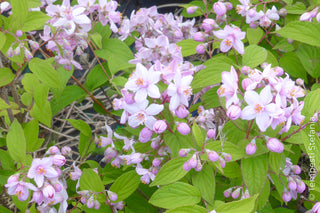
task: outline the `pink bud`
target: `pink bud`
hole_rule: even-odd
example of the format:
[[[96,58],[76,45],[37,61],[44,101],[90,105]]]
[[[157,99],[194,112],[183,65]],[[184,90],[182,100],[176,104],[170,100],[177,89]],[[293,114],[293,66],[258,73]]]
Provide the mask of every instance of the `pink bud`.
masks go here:
[[[320,211],[320,202],[317,202],[313,207],[311,213],[319,213]]]
[[[214,2],[213,8],[214,12],[219,16],[224,16],[226,14],[227,10],[227,9],[224,3],[220,2],[216,2],[215,4]]]
[[[49,147],[49,148],[47,152],[47,154],[53,155],[60,154],[60,151],[58,147],[56,146],[53,146]]]
[[[62,155],[54,155],[53,158],[53,164],[60,167],[64,165],[66,161],[65,157]]]
[[[257,147],[255,143],[255,140],[252,140],[246,147],[246,154],[251,155],[253,155],[256,151]]]
[[[63,188],[61,184],[57,182],[54,184],[53,185],[56,192],[60,192]]]
[[[187,11],[188,14],[192,14],[200,7],[194,6],[190,6],[192,7],[188,7],[186,11]]]
[[[296,175],[297,173],[297,175],[301,173],[301,168],[297,165],[293,165],[292,167],[291,165],[291,169]]]
[[[195,166],[195,171],[199,171],[198,172],[202,170],[202,168],[203,168],[200,160],[199,159],[196,167]]]
[[[189,158],[189,163],[191,168],[196,168],[197,164],[197,157],[195,153],[190,160]]]
[[[185,107],[186,106],[181,106],[181,105],[175,110],[175,114],[177,117],[182,119],[188,116],[189,112]]]
[[[247,87],[253,83],[253,81],[249,78],[247,78],[243,80],[241,84],[243,89],[244,89],[245,92],[247,88]]]
[[[160,165],[162,161],[162,159],[160,158],[156,158],[152,161],[152,165],[155,167],[161,166]]]
[[[150,140],[151,140],[153,133],[154,132],[147,127],[144,127],[141,131],[139,135],[139,141],[143,143],[145,143],[149,141]]]
[[[231,196],[232,192],[232,188],[230,188],[224,191],[224,196],[227,198]]]
[[[33,57],[32,53],[26,48],[24,48],[24,54],[26,59],[31,60]]]
[[[49,198],[50,199],[54,198],[55,194],[55,190],[53,186],[49,184],[47,184],[43,189],[43,194],[45,198]]]
[[[247,66],[243,66],[241,70],[242,74],[247,75],[248,75],[250,70],[251,70],[251,68]]]
[[[65,156],[71,156],[72,155],[72,151],[70,147],[66,146],[64,146],[61,150],[61,154]]]
[[[95,199],[94,205],[94,209],[98,210],[100,208],[101,204],[96,200]]]
[[[183,169],[186,171],[190,171],[191,170],[191,166],[190,165],[189,160],[183,164]]]
[[[217,28],[217,25],[214,19],[209,18],[205,18],[207,19],[204,19],[202,23],[202,28],[206,31],[204,32],[209,32]]]
[[[230,154],[228,153],[222,153],[222,156],[225,160],[226,161],[228,162],[231,161],[232,158]]]
[[[291,191],[295,191],[297,188],[297,184],[292,177],[289,177],[288,180],[288,187]]]
[[[287,10],[285,8],[281,8],[279,11],[279,15],[283,17],[285,17],[287,14]]]
[[[248,14],[249,17],[253,18],[256,14],[256,10],[257,9],[253,8],[249,10],[247,14]]]
[[[232,197],[233,199],[237,199],[239,197],[241,188],[237,188],[236,190],[232,192]]]
[[[215,138],[215,133],[216,135],[215,129],[209,129],[207,132],[207,137],[210,138]]]
[[[92,195],[87,201],[86,204],[88,208],[93,208],[94,206],[94,199]]]
[[[190,127],[188,126],[189,125],[183,122],[182,122],[178,124],[177,127],[178,132],[183,135],[188,135],[190,132]]]
[[[193,39],[196,41],[200,42],[204,42],[206,38],[206,36],[204,32],[197,32],[193,34]]]
[[[236,105],[230,105],[232,106],[228,106],[230,107],[228,108],[226,113],[228,117],[232,120],[235,120],[239,118],[241,114],[241,110],[240,106]]]
[[[291,195],[289,191],[285,188],[283,194],[282,193],[282,198],[284,202],[289,202],[291,199]]]
[[[14,49],[13,54],[13,55],[17,56],[20,55],[20,45],[19,45]]]
[[[209,150],[207,150],[208,158],[209,160],[214,162],[218,160],[219,158],[219,154],[218,156],[217,152]]]
[[[11,57],[13,57],[13,49],[14,48],[10,47],[7,52],[7,56],[10,58]]]
[[[320,13],[318,13],[316,17],[316,19],[320,24]]]
[[[186,157],[187,155],[191,150],[192,149],[180,149],[179,154],[180,157]]]
[[[266,62],[265,62],[261,64],[261,68],[264,69],[268,67],[266,66],[270,65]]]
[[[226,6],[227,10],[229,10],[233,9],[233,5],[229,2],[224,2],[225,6]]]
[[[218,158],[221,168],[224,168],[226,164],[225,160],[223,158],[219,157],[219,160]]]
[[[42,191],[38,190],[40,191],[36,191],[33,193],[32,200],[33,201],[37,203],[37,204],[41,204],[43,200],[43,195]]]
[[[300,86],[303,86],[304,84],[304,80],[300,78],[296,79],[296,84]]]
[[[304,191],[306,188],[306,186],[304,182],[298,179],[296,180],[297,186],[297,188],[296,189],[298,193],[300,193],[304,192]]]
[[[17,30],[16,32],[16,36],[19,37],[20,37],[24,34],[23,33],[21,30]]]
[[[293,40],[288,38],[287,41],[288,44],[292,44],[293,42]]]
[[[256,27],[260,24],[257,22],[252,22],[249,24],[250,28],[255,29],[253,28],[258,28]]]
[[[282,153],[284,149],[284,146],[283,145],[278,139],[274,138],[269,138],[267,141],[267,147],[270,151],[278,153]]]
[[[107,191],[109,198],[111,201],[116,201],[118,198],[117,194],[111,191]]]
[[[37,42],[30,40],[28,41],[32,49],[35,50],[39,49],[39,44]]]
[[[204,44],[202,43],[198,45],[197,44],[196,51],[198,54],[204,54],[206,50],[207,46]]]
[[[161,134],[162,133],[167,129],[167,125],[165,121],[163,120],[158,120],[154,123],[153,127],[153,131],[157,133],[157,134]]]
[[[275,69],[272,71],[276,72],[277,77],[278,76],[282,76],[284,72],[283,68],[282,68],[278,66],[272,69]]]
[[[153,138],[150,146],[151,146],[152,149],[156,149],[160,146],[160,142],[158,138]]]
[[[8,178],[7,183],[8,184],[18,182],[19,182],[19,176],[20,174],[19,173],[17,174],[12,175]]]

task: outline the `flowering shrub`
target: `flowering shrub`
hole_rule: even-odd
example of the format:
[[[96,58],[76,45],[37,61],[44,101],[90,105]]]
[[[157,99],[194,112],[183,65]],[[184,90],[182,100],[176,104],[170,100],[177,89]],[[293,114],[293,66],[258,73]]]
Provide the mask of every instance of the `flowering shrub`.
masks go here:
[[[319,73],[320,51],[320,14],[318,1],[266,0],[194,1],[184,5],[181,14],[159,14],[156,6],[133,11],[129,17],[123,17],[118,10],[118,2],[111,0],[28,0],[12,0],[0,2],[0,49],[1,53],[0,82],[1,92],[0,105],[1,127],[0,153],[1,185],[6,193],[12,197],[11,203],[22,212],[191,212],[225,213],[272,212],[294,212],[298,209],[306,209],[314,213],[320,212],[320,182],[317,174],[320,167],[319,113],[320,105]],[[69,114],[58,122],[71,124],[78,132],[79,137],[74,138],[56,130],[53,120],[58,114],[77,102],[81,103],[89,98],[93,103],[94,110],[103,116],[104,124],[74,119]],[[76,147],[45,136],[46,131],[76,140]],[[112,100],[112,111],[96,95],[99,88],[108,88],[107,96]],[[0,206],[1,212],[10,212],[8,208]],[[85,71],[80,78],[75,74],[80,70]]]

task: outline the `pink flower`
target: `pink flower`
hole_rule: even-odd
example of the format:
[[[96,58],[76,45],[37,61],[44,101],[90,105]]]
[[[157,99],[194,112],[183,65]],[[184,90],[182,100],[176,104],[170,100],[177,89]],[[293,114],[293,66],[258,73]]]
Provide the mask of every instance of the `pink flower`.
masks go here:
[[[76,180],[80,179],[80,178],[82,174],[82,172],[77,165],[76,167],[74,162],[73,165],[72,165],[74,169],[74,172],[70,172],[70,176],[71,180]]]
[[[191,6],[186,9],[186,10],[188,14],[192,14],[200,7],[195,6]]]
[[[230,105],[233,104],[238,104],[239,102],[239,100],[237,96],[238,84],[238,77],[237,73],[233,67],[232,66],[230,72],[225,72],[227,71],[222,72],[221,76],[222,78],[222,83],[223,83],[220,87],[217,92],[220,97],[226,97],[226,106],[228,109]]]
[[[256,147],[256,142],[257,141],[253,140],[246,146],[246,154],[251,155],[252,155],[256,152],[257,146]]]
[[[320,213],[320,202],[318,202],[313,206],[312,211],[312,213]]]
[[[11,195],[16,195],[20,201],[26,201],[29,196],[29,189],[34,190],[32,191],[36,191],[38,190],[33,184],[24,182],[22,181],[12,181],[12,178],[10,182],[9,180],[11,179],[9,177],[8,183],[4,186],[8,188],[8,194]]]
[[[219,16],[224,16],[226,14],[227,10],[227,9],[224,3],[222,2],[216,2],[215,4],[214,2],[213,8],[214,12]]]
[[[277,105],[271,102],[273,98],[270,86],[268,85],[261,91],[260,95],[258,94],[254,91],[246,91],[244,98],[244,100],[249,104],[242,110],[241,117],[242,119],[249,120],[256,118],[256,122],[260,130],[263,132],[269,127],[272,122],[272,118],[274,117],[278,117],[283,114],[283,110]]]
[[[165,121],[163,120],[159,120],[155,122],[153,126],[153,131],[154,131],[158,134],[160,134],[164,132],[167,128],[167,125]]]
[[[59,176],[58,172],[54,169],[53,164],[53,158],[49,157],[45,158],[43,158],[41,159],[37,158],[33,159],[32,165],[31,166],[28,172],[28,178],[33,178],[36,183],[38,187],[42,187],[42,186],[44,182],[44,177],[51,178],[55,178]]]
[[[189,125],[183,122],[181,122],[177,125],[177,129],[180,134],[184,135],[188,135],[190,132],[190,127],[188,126]]]
[[[236,105],[232,105],[228,107],[227,112],[228,113],[226,113],[228,117],[232,120],[235,120],[239,118],[241,114],[241,110],[240,106]]]
[[[180,104],[181,104],[187,107],[189,106],[189,102],[188,104],[189,99],[192,94],[192,89],[190,85],[193,79],[193,76],[189,75],[182,77],[180,72],[177,72],[173,80],[174,82],[175,83],[170,83],[168,87],[168,96],[170,96],[171,97],[169,105],[169,109],[172,111],[176,110]]]
[[[219,30],[214,32],[214,34],[217,38],[222,39],[223,39],[220,45],[220,50],[223,52],[228,52],[232,47],[236,49],[240,54],[244,54],[244,44],[240,41],[245,38],[246,33],[245,32],[241,32],[240,28],[236,27],[231,27],[228,25],[226,25],[224,29],[225,30]]]
[[[283,145],[278,139],[274,138],[269,138],[267,141],[267,147],[270,151],[278,153],[282,153],[284,149],[284,146]]]
[[[139,141],[143,143],[145,143],[149,141],[150,140],[151,140],[153,133],[154,132],[147,127],[144,127],[140,132],[139,137]]]
[[[136,171],[138,175],[142,175],[141,179],[142,183],[147,184],[149,184],[151,179],[153,181],[155,178],[155,174],[154,174],[150,171],[148,169],[144,169],[141,165],[142,164],[137,164]]]
[[[100,141],[99,145],[102,147],[107,147],[105,146],[109,145],[113,143],[113,132],[111,128],[106,124],[108,123],[105,123],[105,125],[108,135],[107,133],[107,137],[101,136],[100,137]]]
[[[132,76],[125,85],[125,88],[134,92],[135,92],[135,98],[134,96],[135,101],[140,103],[141,102],[145,100],[146,100],[147,96],[151,97],[152,98],[160,98],[161,96],[160,92],[157,86],[155,85],[159,82],[160,78],[160,72],[152,71],[148,71],[142,64],[138,63],[136,67],[136,69]]]

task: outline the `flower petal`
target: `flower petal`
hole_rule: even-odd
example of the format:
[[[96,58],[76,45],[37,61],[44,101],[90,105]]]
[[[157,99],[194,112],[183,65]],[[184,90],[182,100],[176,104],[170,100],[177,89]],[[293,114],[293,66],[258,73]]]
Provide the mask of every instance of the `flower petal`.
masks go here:
[[[155,104],[151,104],[146,110],[147,115],[156,115],[160,113],[164,108],[164,107],[163,105]]]

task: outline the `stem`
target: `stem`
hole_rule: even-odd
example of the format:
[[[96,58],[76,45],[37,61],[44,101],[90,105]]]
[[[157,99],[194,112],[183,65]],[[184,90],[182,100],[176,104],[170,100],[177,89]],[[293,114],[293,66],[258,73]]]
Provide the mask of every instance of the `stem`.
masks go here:
[[[104,105],[100,103],[87,89],[73,76],[71,76],[74,81],[88,94],[93,101],[97,104],[111,117],[118,123],[119,123],[119,121],[115,116],[111,114],[109,110],[108,110],[103,106]]]
[[[254,120],[253,119],[247,129],[246,138],[247,140],[249,135],[249,134],[252,127],[253,123]],[[248,123],[250,122],[249,120]]]
[[[281,143],[282,142],[289,138],[293,135],[299,132],[303,129],[307,127],[306,126],[310,124],[311,122],[310,120],[309,122],[299,127],[299,129],[298,129],[295,131],[294,131],[288,135],[281,139]]]

